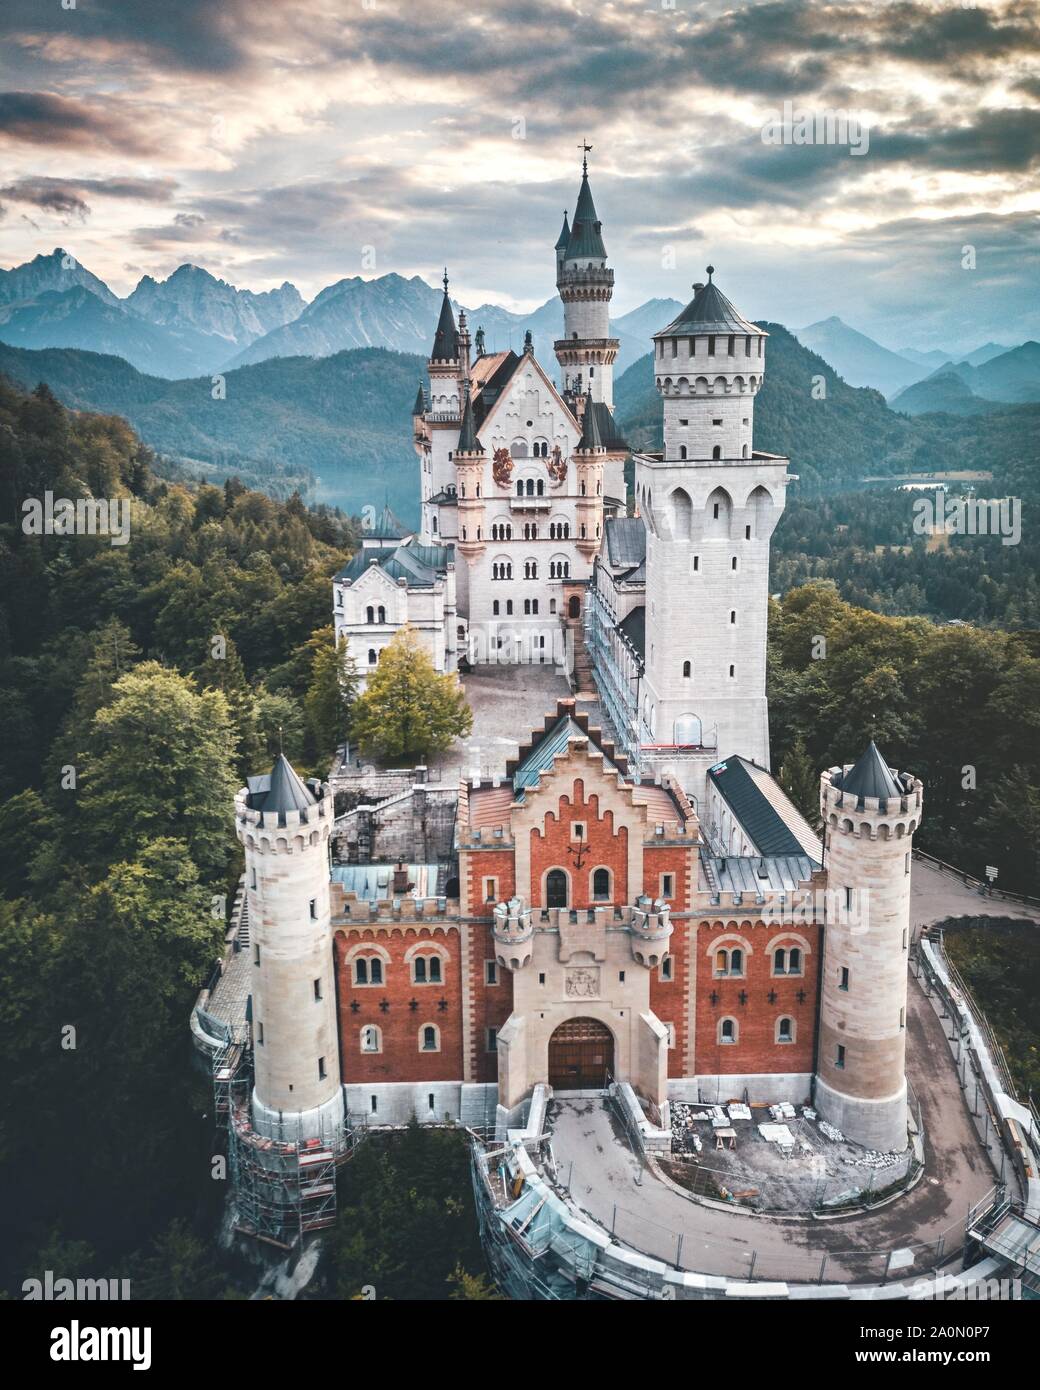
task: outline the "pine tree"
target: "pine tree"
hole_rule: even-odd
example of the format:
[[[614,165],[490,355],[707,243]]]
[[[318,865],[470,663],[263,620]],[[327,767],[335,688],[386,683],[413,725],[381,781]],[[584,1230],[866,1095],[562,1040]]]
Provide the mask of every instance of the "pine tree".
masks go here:
[[[778,774],[778,781],[783,789],[812,826],[816,827],[819,821],[819,780],[812,761],[807,752],[803,739],[798,735],[784,759]]]
[[[248,682],[243,664],[236,645],[231,637],[220,635],[219,640],[211,641],[207,657],[193,673],[201,689],[220,690],[225,696],[238,742],[236,768],[241,778],[255,773],[265,759],[259,726],[256,696]]]
[[[348,734],[352,710],[357,698],[357,668],[345,637],[341,637],[337,646],[329,639],[314,651],[311,680],[304,703],[305,713],[314,761],[320,764],[326,761]],[[332,629],[324,629],[332,639]]]
[[[446,750],[455,738],[467,736],[472,727],[472,714],[456,674],[439,674],[414,629],[406,625],[383,650],[377,666],[354,710],[354,738],[385,761],[428,757]]]

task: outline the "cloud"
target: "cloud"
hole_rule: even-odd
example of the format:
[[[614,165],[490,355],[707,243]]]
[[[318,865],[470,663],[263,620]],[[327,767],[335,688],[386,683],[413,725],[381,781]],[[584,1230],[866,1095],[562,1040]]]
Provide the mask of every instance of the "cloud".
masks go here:
[[[77,180],[48,177],[27,177],[0,188],[0,198],[34,206],[62,217],[85,220],[91,210],[87,197],[126,199],[147,202],[168,202],[173,198],[176,185],[173,179],[122,178]]]
[[[110,97],[98,98],[92,103],[52,93],[37,93],[25,91],[0,91],[0,138],[10,142],[77,150],[112,151],[133,155],[158,154],[160,146],[141,130],[132,108]]]

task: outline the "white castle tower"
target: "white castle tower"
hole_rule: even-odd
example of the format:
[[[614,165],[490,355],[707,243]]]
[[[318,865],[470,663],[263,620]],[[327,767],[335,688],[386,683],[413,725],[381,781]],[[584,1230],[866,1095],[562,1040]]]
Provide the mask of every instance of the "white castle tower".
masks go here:
[[[827,770],[821,775],[821,809],[824,821],[828,900],[824,942],[817,1071],[813,1101],[821,1115],[859,1144],[885,1152],[901,1152],[907,1144],[905,1060],[912,837],[922,819],[922,781],[889,769],[872,741],[855,765]]]
[[[744,319],[712,281],[713,267],[708,267],[709,283],[694,285],[694,298],[673,322],[655,335],[655,383],[664,401],[664,449],[660,455],[635,455],[635,497],[646,528],[645,672],[640,701],[641,740],[651,763],[658,751],[666,763],[678,745],[685,751],[677,766],[686,790],[701,797],[706,769],[720,758],[735,753],[769,767],[769,737],[765,680],[770,538],[785,505],[787,459],[753,451],[753,402],[763,380],[765,331]]]
[[[583,174],[572,224],[569,229],[565,212],[563,229],[556,245],[557,286],[564,308],[564,337],[554,343],[554,350],[562,370],[563,396],[573,408],[579,398],[590,392],[594,400],[613,408],[613,365],[618,353],[619,341],[611,336],[609,318],[614,279],[613,271],[607,268],[601,224],[594,205],[587,172],[587,153],[592,147],[584,145]]]
[[[254,1130],[266,1136],[293,1140],[317,1137],[331,1143],[343,1126],[344,1110],[340,1073],[329,897],[329,844],[334,816],[333,797],[328,785],[300,779],[284,755],[279,755],[269,775],[251,778],[236,797],[236,832],[244,847],[251,938],[254,1087],[251,1107]]]

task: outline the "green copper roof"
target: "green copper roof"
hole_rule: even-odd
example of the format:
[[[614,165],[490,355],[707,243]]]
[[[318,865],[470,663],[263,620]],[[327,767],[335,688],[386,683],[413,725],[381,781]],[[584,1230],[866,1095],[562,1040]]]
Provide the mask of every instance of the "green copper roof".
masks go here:
[[[670,324],[656,333],[655,338],[675,335],[715,333],[767,336],[762,329],[745,319],[713,282],[714,267],[708,266],[709,281],[696,287],[694,297]]]
[[[562,229],[555,246],[554,250],[562,250],[566,248],[568,244],[571,234],[567,213],[565,209]]]
[[[412,414],[415,415],[424,415],[426,407],[424,388],[422,382],[420,382]]]
[[[587,173],[583,173],[582,180],[574,215],[574,220],[564,259],[569,260],[588,257],[606,259],[606,252],[601,233],[602,225],[598,218],[589,185]]]

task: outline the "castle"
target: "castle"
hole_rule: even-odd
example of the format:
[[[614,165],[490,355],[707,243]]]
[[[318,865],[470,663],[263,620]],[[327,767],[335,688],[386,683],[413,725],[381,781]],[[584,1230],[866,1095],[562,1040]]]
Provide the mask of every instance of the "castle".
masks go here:
[[[765,370],[765,332],[739,314],[709,275],[677,318],[654,335],[654,373],[664,412],[664,450],[634,455],[634,506],[627,516],[623,467],[628,451],[612,419],[612,279],[585,166],[575,211],[554,248],[566,330],[555,346],[562,379],[555,385],[530,350],[487,355],[445,295],[429,364],[429,400],[420,391],[412,421],[421,485],[421,529],[411,534],[387,511],[333,585],[336,622],[368,665],[405,620],[418,628],[440,670],[466,660],[550,661],[560,631],[579,630],[600,714],[593,719],[574,697],[542,712],[501,776],[461,783],[456,816],[457,896],[436,895],[406,864],[344,876],[329,868],[335,816],[329,786],[300,780],[285,758],[242,790],[235,805],[252,935],[251,1017],[254,1084],[246,1129],[259,1141],[330,1142],[359,1122],[455,1121],[481,1128],[514,1124],[538,1082],[567,1093],[628,1082],[653,1116],[671,1100],[808,1102],[855,1143],[896,1152],[907,1146],[905,1051],[911,843],[921,817],[922,783],[890,768],[873,744],[820,778],[820,838],[771,776],[765,680],[769,539],[783,509],[787,460],[753,450],[753,403]]]

